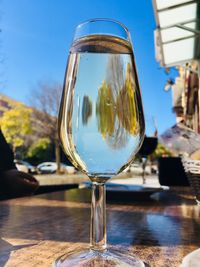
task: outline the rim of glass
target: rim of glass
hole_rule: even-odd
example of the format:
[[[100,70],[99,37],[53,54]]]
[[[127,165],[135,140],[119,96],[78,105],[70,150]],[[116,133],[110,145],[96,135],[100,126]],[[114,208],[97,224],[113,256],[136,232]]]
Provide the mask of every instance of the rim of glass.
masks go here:
[[[75,30],[74,41],[76,38],[76,31],[83,26],[89,23],[91,23],[101,21],[110,22],[114,23],[118,25],[124,29],[127,35],[128,40],[131,42],[130,33],[128,29],[124,24],[117,20],[109,18],[91,18],[93,19],[89,19],[82,22],[76,26]]]
[[[119,25],[123,28],[124,28],[127,33],[129,33],[129,31],[127,27],[125,26],[126,25],[117,20],[108,18],[92,18],[94,19],[89,19],[82,22],[76,26],[76,29],[84,25],[85,24],[89,23],[89,22],[104,21],[113,22]]]

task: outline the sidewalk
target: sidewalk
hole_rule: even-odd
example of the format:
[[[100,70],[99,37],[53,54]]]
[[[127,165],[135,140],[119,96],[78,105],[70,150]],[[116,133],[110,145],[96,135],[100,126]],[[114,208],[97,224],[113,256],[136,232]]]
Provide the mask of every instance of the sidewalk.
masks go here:
[[[85,181],[88,181],[89,179],[86,175],[81,173],[76,173],[78,174],[64,174],[60,175],[56,174],[51,174],[35,175],[35,177],[39,182],[40,186],[44,186],[51,185],[51,186],[56,185],[64,185],[77,184],[77,185]],[[121,173],[115,177],[110,180],[111,182],[123,184],[134,184],[141,185],[142,183],[142,177],[133,173]],[[155,186],[159,186],[158,178],[157,175],[147,175],[146,178],[146,184],[148,185]]]

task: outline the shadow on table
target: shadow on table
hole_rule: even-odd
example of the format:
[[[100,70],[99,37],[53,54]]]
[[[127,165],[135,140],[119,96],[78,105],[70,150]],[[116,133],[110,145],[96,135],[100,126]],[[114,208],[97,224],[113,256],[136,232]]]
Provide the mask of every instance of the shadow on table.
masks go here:
[[[36,244],[19,245],[13,245],[6,241],[0,238],[0,243],[1,253],[2,255],[0,259],[0,266],[5,266],[5,265],[8,260],[10,256],[10,254],[13,250],[14,251],[24,248],[30,247]]]

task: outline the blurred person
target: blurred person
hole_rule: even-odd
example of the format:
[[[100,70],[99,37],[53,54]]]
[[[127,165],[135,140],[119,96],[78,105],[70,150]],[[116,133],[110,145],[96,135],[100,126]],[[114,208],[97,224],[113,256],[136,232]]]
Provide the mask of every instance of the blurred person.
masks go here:
[[[23,196],[30,195],[37,189],[39,185],[37,180],[32,176],[31,175],[17,170],[17,169],[14,163],[14,155],[3,134],[0,128],[0,199],[5,198],[18,197]]]

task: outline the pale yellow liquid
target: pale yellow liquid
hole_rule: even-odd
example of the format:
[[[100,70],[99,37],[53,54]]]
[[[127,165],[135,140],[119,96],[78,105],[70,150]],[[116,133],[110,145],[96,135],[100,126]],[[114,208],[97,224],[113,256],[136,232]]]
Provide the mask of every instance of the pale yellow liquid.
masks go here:
[[[76,167],[84,172],[94,180],[106,180],[124,169],[133,159],[140,146],[144,133],[144,123],[140,92],[131,45],[125,40],[111,36],[99,35],[92,35],[92,36],[80,39],[72,45],[70,52],[66,74],[59,119],[60,138],[64,149],[69,158]]]

